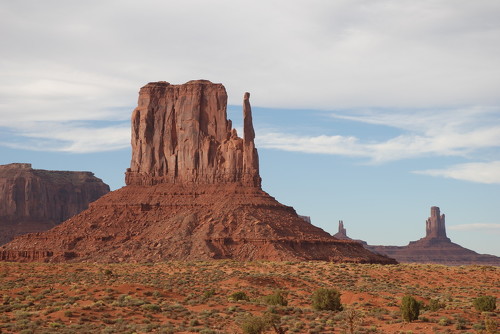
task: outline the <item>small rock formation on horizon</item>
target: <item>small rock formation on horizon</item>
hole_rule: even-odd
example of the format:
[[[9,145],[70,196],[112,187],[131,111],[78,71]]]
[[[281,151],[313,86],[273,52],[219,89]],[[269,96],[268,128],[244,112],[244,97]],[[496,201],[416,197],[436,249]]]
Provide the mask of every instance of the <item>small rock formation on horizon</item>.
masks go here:
[[[346,228],[345,230],[344,224],[342,220],[339,220],[338,231],[337,233],[333,235],[335,238],[343,240],[350,240],[352,239],[347,236]]]
[[[365,244],[366,248],[374,252],[385,255],[395,259],[399,262],[416,263],[432,263],[450,265],[466,265],[471,264],[500,266],[500,257],[486,254],[479,254],[452,242],[446,235],[445,220],[445,215],[440,213],[440,208],[434,205],[431,209],[431,215],[426,221],[426,236],[416,241],[412,241],[406,246],[392,246],[370,245]]]
[[[7,243],[17,236],[28,233],[45,231],[88,208],[89,204],[109,192],[109,186],[90,172],[56,171],[33,169],[30,163],[13,163],[5,165],[0,165],[0,245]]]
[[[227,95],[224,86],[205,80],[195,80],[182,85],[172,85],[166,82],[150,83],[140,89],[138,105],[132,115],[132,156],[130,168],[126,171],[126,186],[110,193],[90,205],[88,209],[47,232],[21,236],[0,248],[0,260],[15,261],[51,261],[144,262],[148,261],[229,259],[242,260],[322,260],[340,262],[380,263],[396,263],[395,260],[368,251],[358,243],[347,240],[339,240],[298,216],[294,209],[280,203],[261,189],[258,156],[254,141],[255,135],[248,92],[244,96],[243,105],[244,123],[243,138],[239,137],[226,115]]]
[[[439,207],[433,206],[431,208],[431,215],[426,221],[426,237],[420,240],[427,240],[432,241],[437,240],[451,242],[451,241],[446,235],[445,220],[445,216],[443,213],[441,216]]]

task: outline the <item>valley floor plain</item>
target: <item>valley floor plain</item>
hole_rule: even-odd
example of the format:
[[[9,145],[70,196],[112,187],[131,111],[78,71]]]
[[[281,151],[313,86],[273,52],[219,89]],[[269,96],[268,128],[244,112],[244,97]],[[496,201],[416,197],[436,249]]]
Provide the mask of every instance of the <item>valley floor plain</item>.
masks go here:
[[[473,299],[483,295],[500,297],[500,268],[488,266],[450,266],[415,264],[386,265],[315,262],[239,262],[222,260],[203,262],[172,262],[148,264],[109,264],[71,263],[57,264],[0,262],[0,333],[7,333],[234,333],[243,333],[242,325],[251,320],[273,314],[274,323],[286,333],[349,333],[352,327],[354,333],[488,333],[500,322],[498,309],[492,312],[478,312],[473,305]],[[319,288],[334,288],[340,292],[344,311],[321,311],[313,309],[310,296]],[[400,306],[402,297],[408,294],[413,296],[423,304],[418,320],[409,323],[402,320]],[[278,294],[286,298],[286,305],[273,305],[273,299],[265,296]],[[354,316],[351,326],[347,318],[349,310]],[[270,327],[268,333],[277,332]],[[239,301],[236,296],[246,297]]]

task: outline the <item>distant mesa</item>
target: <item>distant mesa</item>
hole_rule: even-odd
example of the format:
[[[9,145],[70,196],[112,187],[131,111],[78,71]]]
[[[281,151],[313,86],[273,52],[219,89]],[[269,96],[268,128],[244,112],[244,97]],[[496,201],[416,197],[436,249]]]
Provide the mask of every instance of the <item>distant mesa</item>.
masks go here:
[[[89,203],[93,202],[110,191],[109,186],[90,172],[60,171],[53,171],[38,169],[33,169],[30,163],[13,163],[5,165],[0,165],[0,245],[7,243],[17,236],[28,233],[45,231],[88,208]]]
[[[0,248],[0,259],[10,261],[61,261],[142,262],[168,260],[197,260],[220,259],[253,260],[322,260],[338,262],[377,263],[397,263],[393,259],[370,252],[357,242],[337,239],[298,216],[293,208],[280,203],[261,189],[258,154],[254,143],[255,135],[248,92],[243,97],[243,138],[239,137],[226,113],[227,95],[223,85],[204,80],[195,80],[182,85],[172,85],[166,82],[152,82],[141,88],[137,107],[132,114],[132,160],[125,176],[126,186],[108,194],[91,204],[88,209],[47,232],[21,236]]]
[[[450,265],[467,265],[471,264],[500,266],[500,257],[484,254],[479,254],[452,242],[446,235],[445,220],[445,215],[440,213],[440,208],[434,205],[431,209],[431,215],[426,221],[426,236],[416,241],[412,241],[406,246],[389,246],[369,245],[362,241],[366,248],[374,252],[388,256],[395,259],[399,262],[408,263],[432,263]],[[342,233],[347,237],[344,228]],[[340,231],[340,226],[339,231],[335,236],[339,235]]]

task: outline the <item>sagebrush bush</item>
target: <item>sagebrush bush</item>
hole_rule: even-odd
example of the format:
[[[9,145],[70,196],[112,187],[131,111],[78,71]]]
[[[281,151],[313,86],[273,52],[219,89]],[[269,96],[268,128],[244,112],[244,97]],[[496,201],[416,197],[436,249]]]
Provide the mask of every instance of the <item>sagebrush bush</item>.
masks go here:
[[[414,321],[412,320],[417,320],[420,312],[421,303],[417,301],[414,297],[410,295],[407,295],[402,298],[402,302],[400,308],[403,320],[409,322]]]
[[[267,304],[272,305],[277,305],[286,306],[288,305],[288,301],[286,299],[285,295],[282,291],[278,290],[272,294],[264,297],[264,300]]]
[[[259,334],[261,333],[268,328],[269,324],[263,317],[257,316],[250,316],[252,315],[248,316],[241,322],[240,326],[243,331],[243,333],[248,334]]]
[[[320,288],[313,293],[312,298],[312,307],[316,310],[323,310],[342,311],[343,308],[341,304],[340,299],[341,294],[336,289],[332,289]]]
[[[237,291],[237,292],[232,293],[229,297],[230,300],[237,301],[243,300],[248,301],[249,299],[245,292],[241,291]]]
[[[496,308],[496,297],[492,296],[481,296],[473,300],[473,304],[476,310],[482,312],[491,312],[495,310]]]
[[[440,309],[444,307],[444,304],[439,301],[440,300],[435,299],[431,299],[429,302],[428,307],[429,310],[434,312],[439,310]]]

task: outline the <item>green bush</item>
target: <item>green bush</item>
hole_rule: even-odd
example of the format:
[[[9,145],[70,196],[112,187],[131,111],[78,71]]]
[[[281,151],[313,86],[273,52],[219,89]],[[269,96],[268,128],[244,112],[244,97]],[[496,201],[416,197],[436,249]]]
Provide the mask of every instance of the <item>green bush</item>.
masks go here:
[[[267,304],[272,305],[277,305],[286,306],[289,304],[288,303],[283,293],[279,290],[277,290],[272,294],[264,297],[264,300]]]
[[[412,320],[417,320],[419,315],[421,304],[421,303],[417,301],[414,297],[410,295],[407,295],[403,297],[402,302],[400,308],[403,320],[409,322],[414,321]]]
[[[238,301],[243,300],[248,301],[249,299],[245,292],[241,291],[237,291],[239,292],[235,292],[229,296],[229,299],[233,301]]]
[[[481,296],[473,300],[473,304],[476,310],[482,312],[491,312],[495,310],[496,308],[496,297],[492,296]]]
[[[243,333],[248,334],[259,334],[261,333],[268,328],[269,324],[263,317],[255,316],[248,316],[242,321],[240,326],[243,331]]]
[[[428,308],[429,310],[434,312],[439,310],[440,309],[444,307],[444,304],[439,302],[440,301],[436,299],[432,299],[429,301]]]
[[[241,328],[245,334],[259,334],[267,330],[272,328],[276,334],[283,334],[287,331],[280,326],[281,320],[280,316],[270,313],[266,313],[261,316],[247,315],[240,323]]]
[[[343,308],[341,304],[340,299],[341,294],[337,290],[333,289],[320,288],[313,293],[312,298],[312,307],[316,310],[323,310],[342,311]]]

